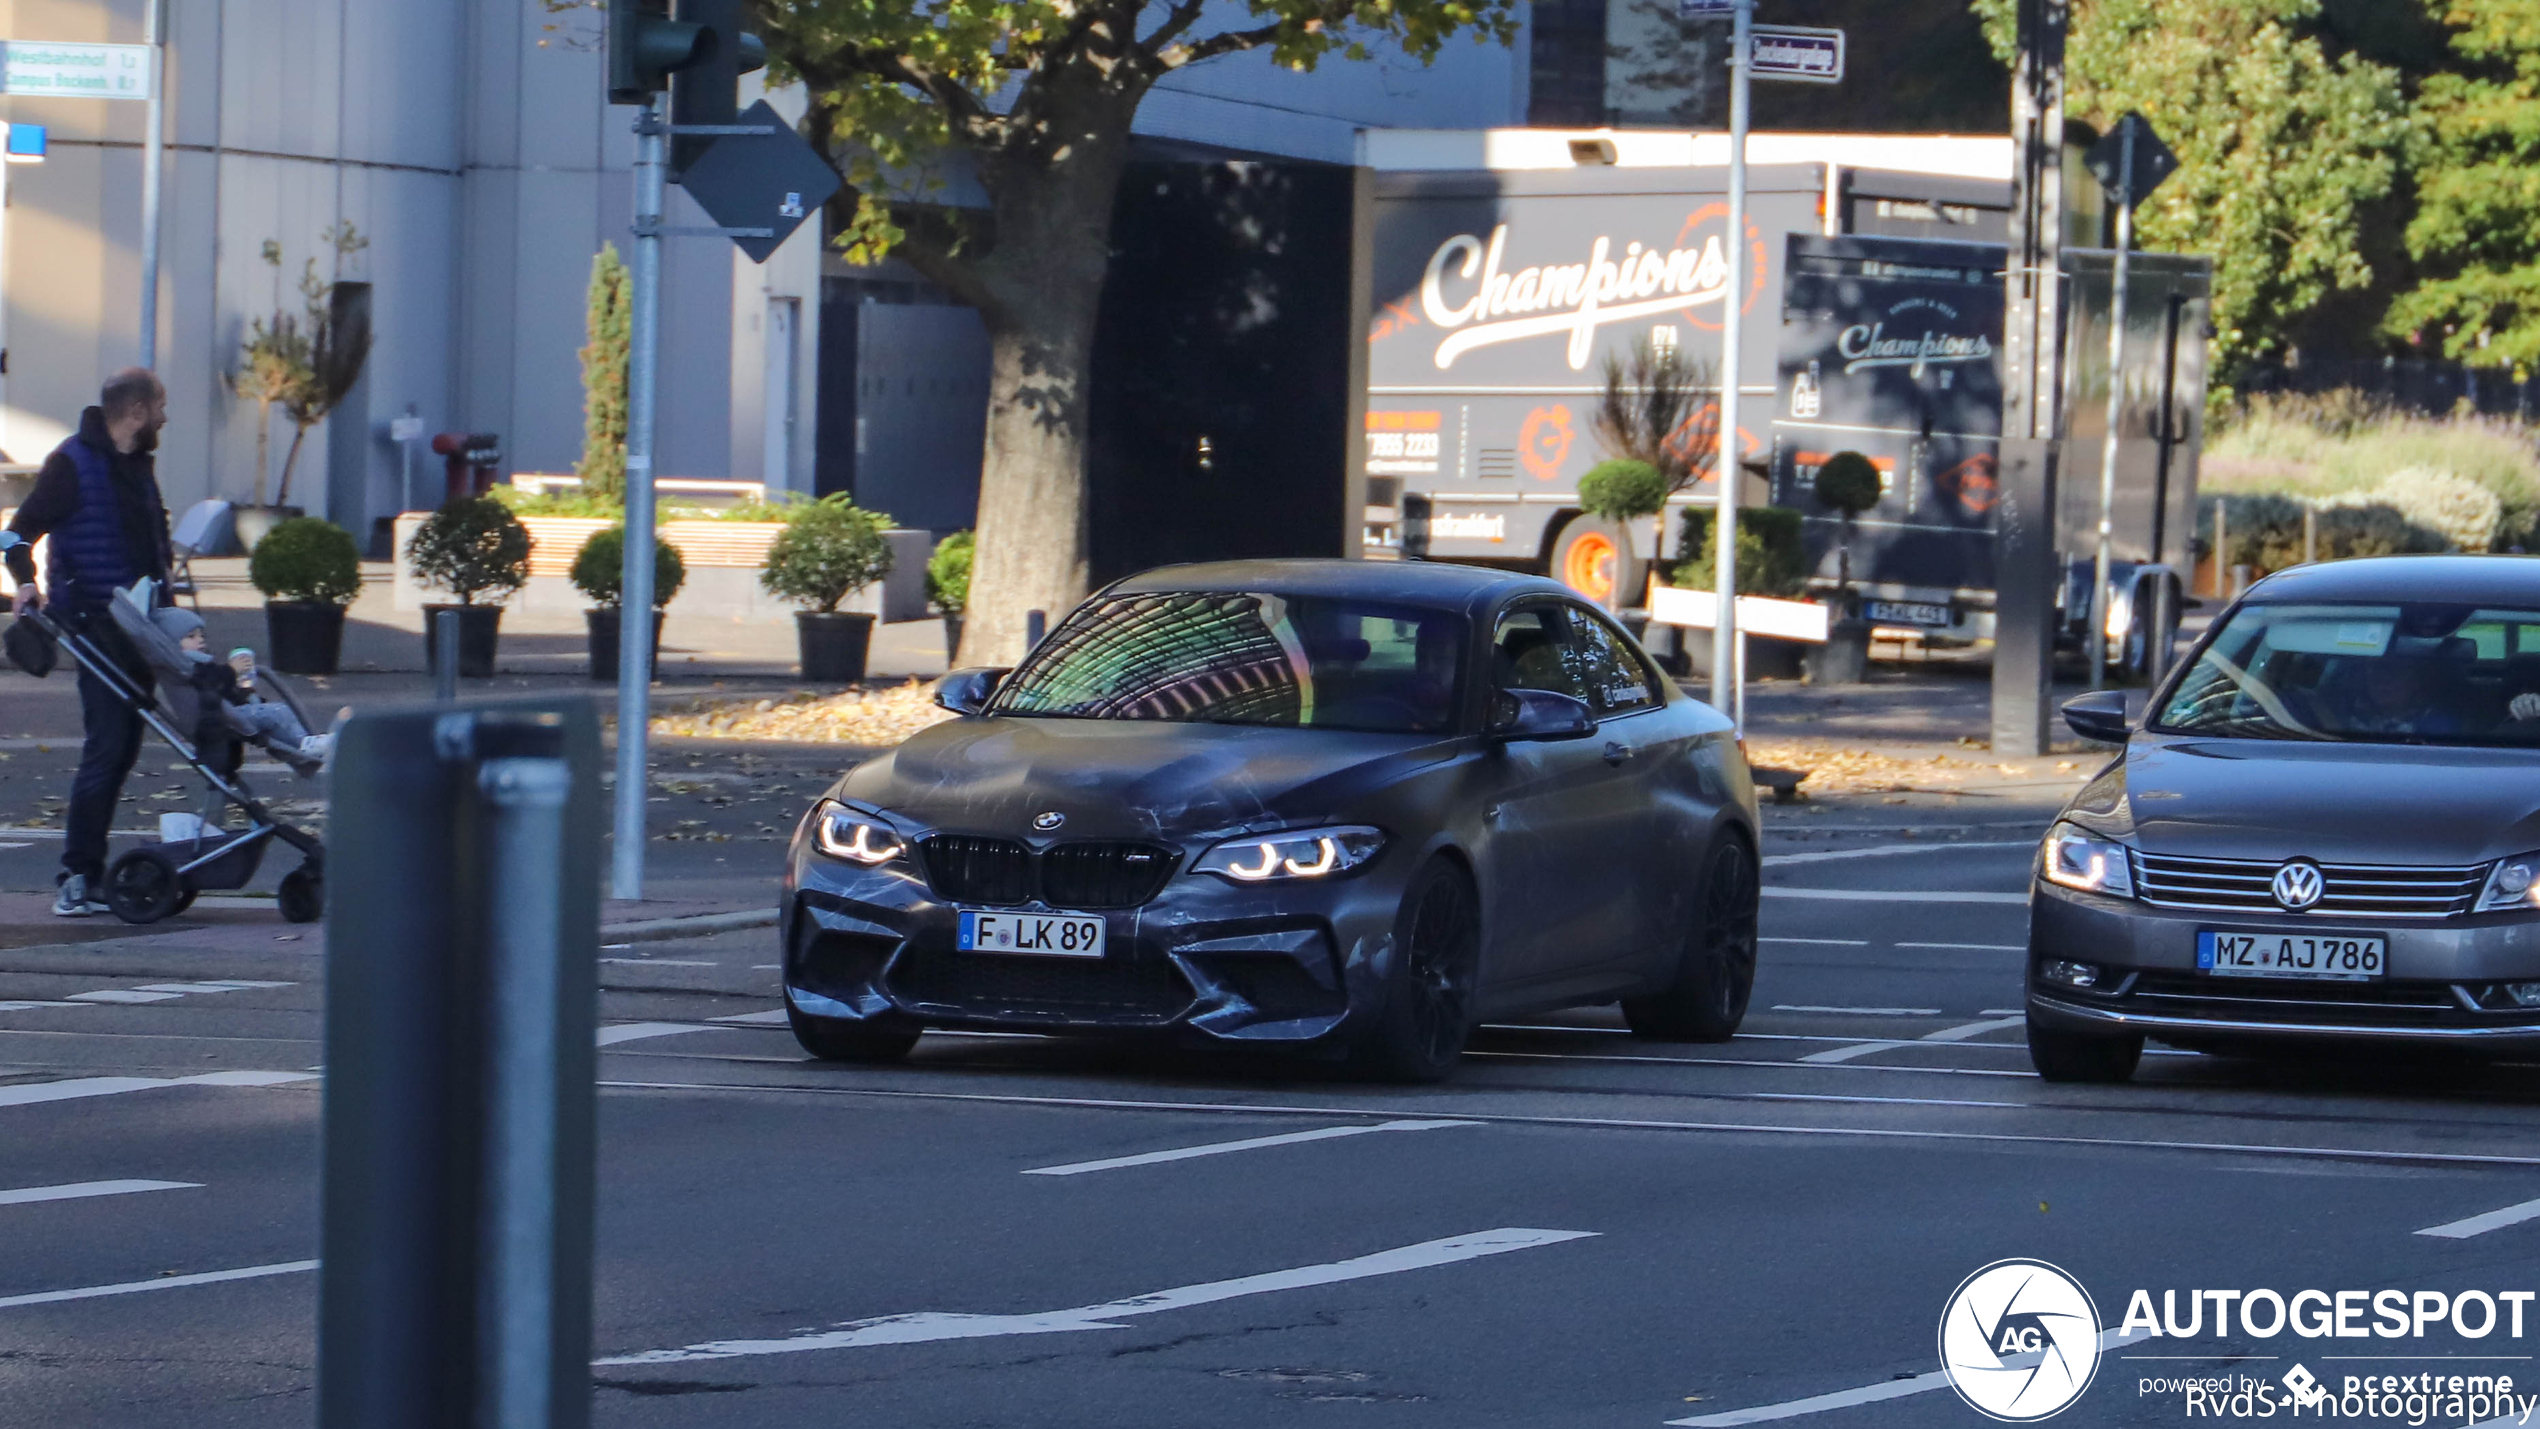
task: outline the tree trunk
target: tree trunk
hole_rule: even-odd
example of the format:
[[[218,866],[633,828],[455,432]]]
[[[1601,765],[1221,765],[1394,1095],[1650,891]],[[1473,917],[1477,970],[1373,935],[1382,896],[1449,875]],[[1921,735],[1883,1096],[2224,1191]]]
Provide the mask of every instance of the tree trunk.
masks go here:
[[[1092,351],[1109,248],[1109,230],[1134,103],[1088,95],[1051,127],[1071,138],[1052,159],[1021,158],[981,167],[994,202],[995,247],[957,276],[979,305],[991,339],[991,375],[973,576],[958,664],[1011,666],[1024,654],[1029,611],[1040,610],[1053,627],[1086,595],[1091,580],[1086,459]],[[921,269],[948,270],[951,264],[919,262]]]
[[[289,490],[297,456],[309,427],[295,423],[294,436],[286,452],[286,457],[279,481],[274,505],[287,505]]]

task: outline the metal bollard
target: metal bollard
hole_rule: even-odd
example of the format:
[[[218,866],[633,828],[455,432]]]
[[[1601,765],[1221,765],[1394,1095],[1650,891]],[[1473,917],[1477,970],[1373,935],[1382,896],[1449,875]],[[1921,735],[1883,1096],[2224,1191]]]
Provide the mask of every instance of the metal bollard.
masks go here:
[[[322,1256],[319,1293],[319,1425],[324,1429],[582,1429],[589,1424],[594,1173],[596,970],[602,814],[598,717],[588,702],[553,700],[411,707],[359,716],[344,727],[331,773]]]
[[[2150,684],[2157,686],[2165,675],[2173,655],[2178,622],[2177,593],[2170,579],[2160,578],[2153,582],[2153,605],[2147,652],[2147,673]]]
[[[430,656],[436,701],[444,703],[453,702],[457,698],[461,620],[456,610],[434,612]]]
[[[1027,610],[1026,625],[1026,653],[1035,648],[1042,642],[1046,634],[1047,616],[1046,611],[1039,609]]]

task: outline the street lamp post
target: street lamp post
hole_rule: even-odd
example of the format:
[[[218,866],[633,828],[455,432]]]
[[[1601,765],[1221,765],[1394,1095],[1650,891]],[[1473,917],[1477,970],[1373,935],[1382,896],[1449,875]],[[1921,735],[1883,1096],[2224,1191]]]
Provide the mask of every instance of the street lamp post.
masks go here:
[[[1736,627],[1736,523],[1742,455],[1739,444],[1742,303],[1746,282],[1745,218],[1747,179],[1747,146],[1750,118],[1750,55],[1753,0],[1737,0],[1732,15],[1730,55],[1731,87],[1726,250],[1727,268],[1722,327],[1720,421],[1714,466],[1719,491],[1714,532],[1716,616],[1712,668],[1712,703],[1743,729],[1743,662],[1738,657],[1743,639]]]

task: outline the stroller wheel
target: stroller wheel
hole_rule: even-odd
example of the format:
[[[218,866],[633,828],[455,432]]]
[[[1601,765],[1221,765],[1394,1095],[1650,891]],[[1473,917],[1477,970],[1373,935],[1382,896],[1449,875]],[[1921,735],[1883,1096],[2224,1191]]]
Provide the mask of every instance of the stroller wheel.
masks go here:
[[[171,912],[171,916],[185,912],[193,905],[201,890],[189,877],[182,880],[182,890],[179,898]]]
[[[191,899],[174,864],[163,855],[149,849],[136,849],[118,858],[108,871],[104,898],[113,913],[124,922],[139,925],[155,923],[182,909]]]
[[[322,916],[324,904],[322,874],[305,865],[283,876],[277,891],[279,910],[286,921],[294,923],[307,923],[316,921]]]

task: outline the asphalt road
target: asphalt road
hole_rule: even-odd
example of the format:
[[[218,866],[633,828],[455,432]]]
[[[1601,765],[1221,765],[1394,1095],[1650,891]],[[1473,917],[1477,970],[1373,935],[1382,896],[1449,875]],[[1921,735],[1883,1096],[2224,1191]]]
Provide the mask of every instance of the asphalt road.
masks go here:
[[[1039,1038],[929,1035],[906,1067],[849,1070],[805,1061],[780,1025],[765,930],[605,951],[596,1422],[610,1426],[1069,1426],[1470,1425],[1626,1429],[1769,1421],[1830,1429],[1984,1423],[1936,1378],[1935,1325],[1954,1286],[1991,1260],[2035,1256],[2073,1272],[2113,1327],[2133,1288],[2515,1289],[2533,1286],[2540,1219],[2440,1237],[2418,1233],[2540,1197],[2540,1077],[2533,1069],[2259,1064],[2154,1049],[2133,1086],[2050,1087],[2030,1075],[2017,1020],[2026,863],[2051,801],[1971,798],[1771,812],[1762,970],[1745,1035],[1720,1047],[1637,1042],[1607,1008],[1484,1030],[1455,1081],[1427,1089],[1363,1086],[1316,1065],[1129,1051]],[[292,1426],[312,1423],[322,933],[285,928],[253,904],[205,911],[189,935],[0,949],[0,1426]],[[2066,1423],[2173,1424],[2183,1408],[2142,1380],[2229,1371],[2273,1379],[2302,1356],[2321,1377],[2427,1369],[2328,1356],[2457,1356],[2540,1389],[2527,1338],[2204,1339],[2114,1346]],[[773,845],[700,839],[665,860],[727,858],[726,889],[767,877]],[[736,801],[708,834],[760,817]]]

